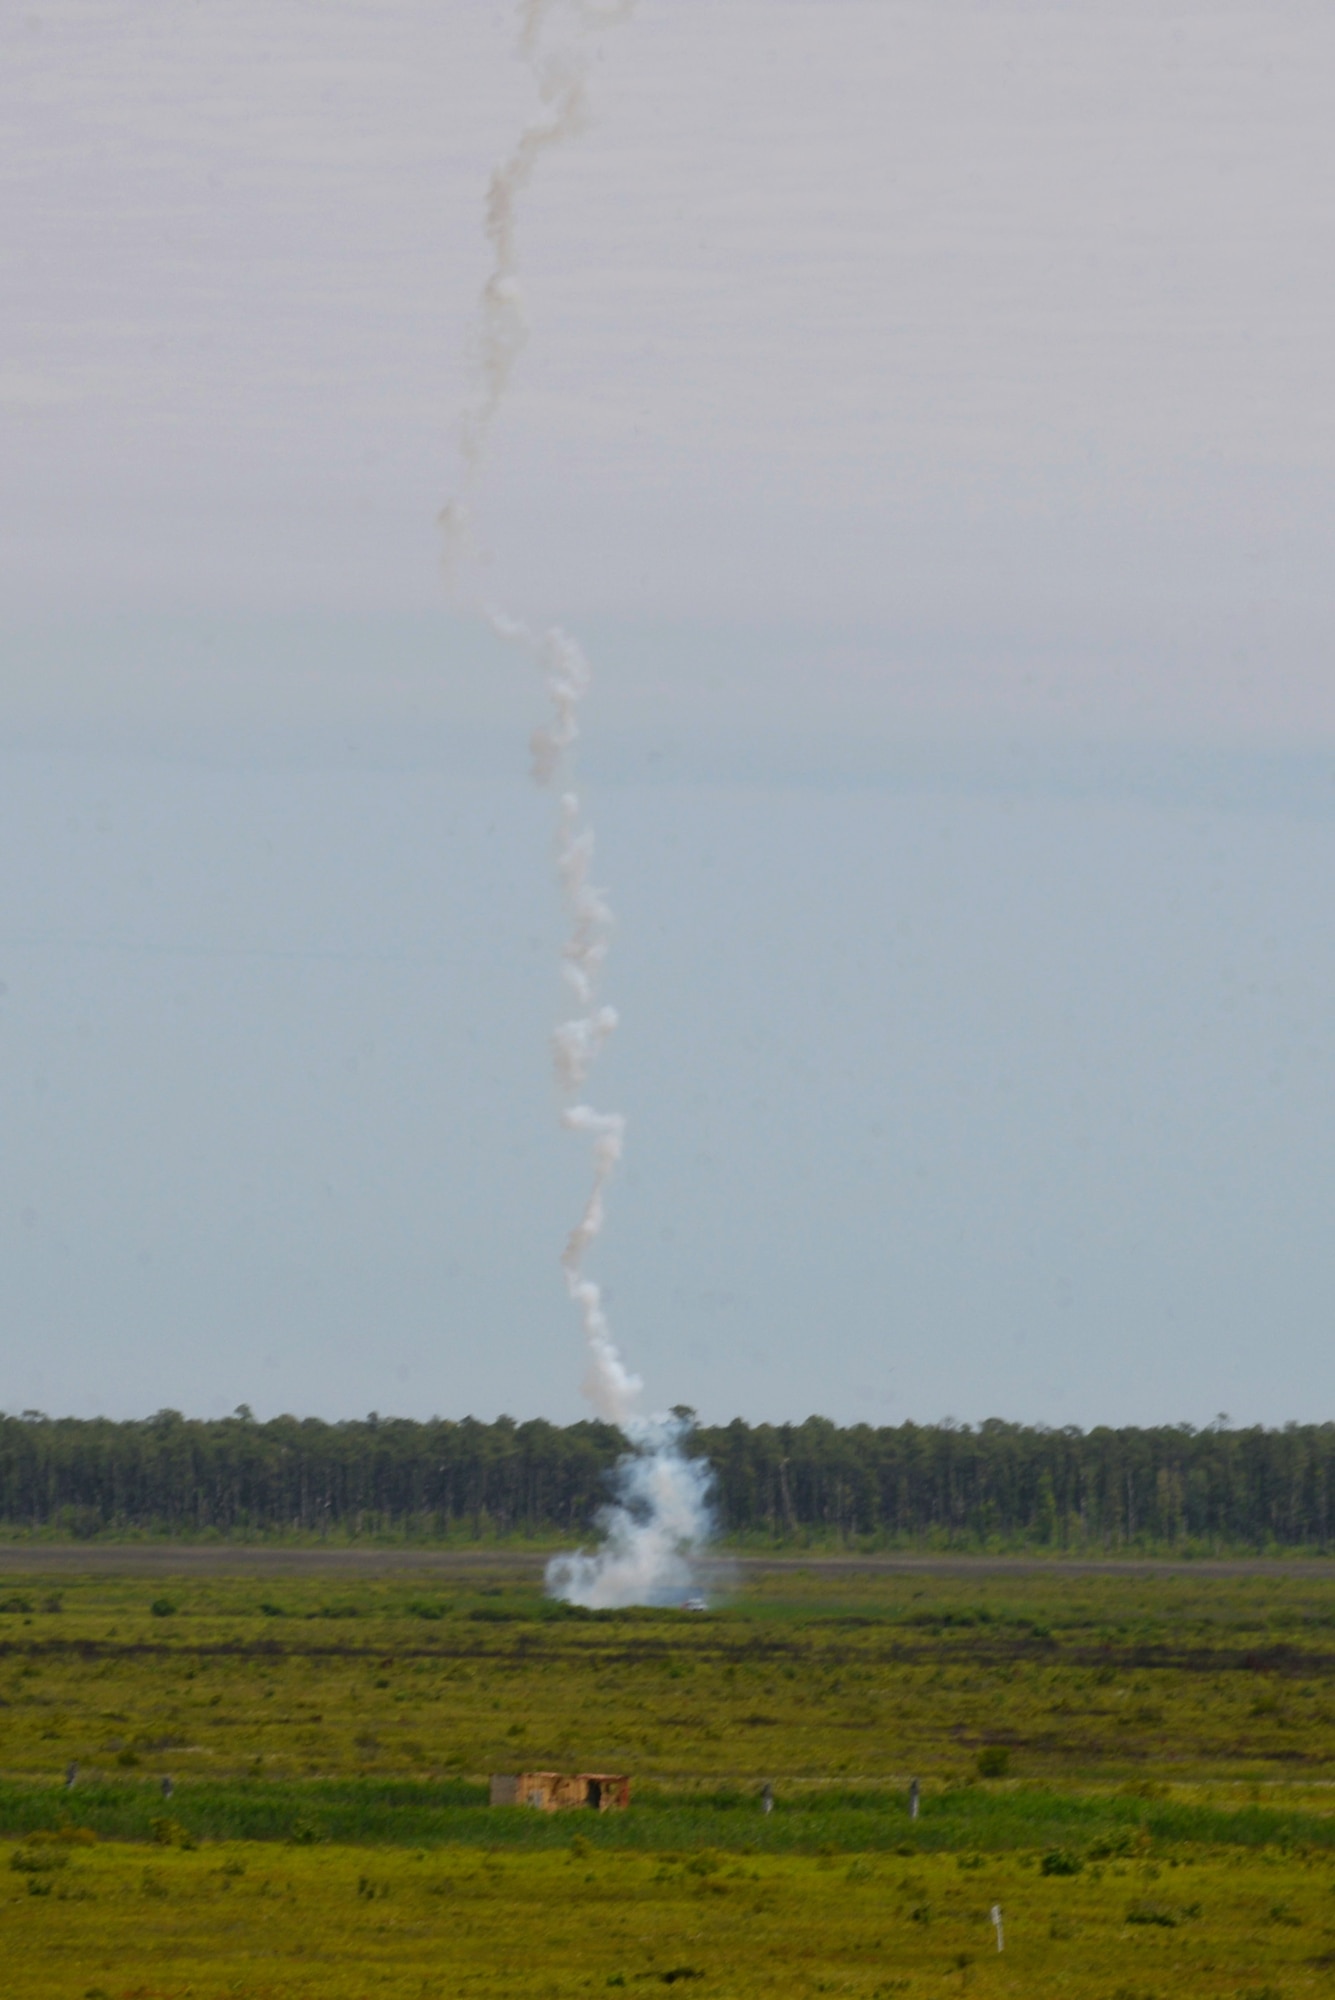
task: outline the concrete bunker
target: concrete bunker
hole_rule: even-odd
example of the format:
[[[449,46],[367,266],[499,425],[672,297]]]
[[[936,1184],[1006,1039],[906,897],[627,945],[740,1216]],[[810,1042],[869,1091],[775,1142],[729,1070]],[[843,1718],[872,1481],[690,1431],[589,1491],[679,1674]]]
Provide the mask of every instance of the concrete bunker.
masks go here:
[[[625,1774],[585,1773],[570,1775],[553,1772],[528,1772],[515,1775],[495,1774],[490,1777],[490,1805],[526,1805],[546,1812],[579,1807],[601,1812],[627,1808],[630,1797],[630,1779]]]

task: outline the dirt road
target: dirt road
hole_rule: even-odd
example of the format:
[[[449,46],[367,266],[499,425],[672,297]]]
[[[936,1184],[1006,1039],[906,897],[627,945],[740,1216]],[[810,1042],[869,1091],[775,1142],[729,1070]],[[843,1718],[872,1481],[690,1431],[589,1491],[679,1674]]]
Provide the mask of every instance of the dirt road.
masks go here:
[[[0,1546],[0,1575],[136,1575],[369,1576],[402,1573],[462,1583],[488,1576],[537,1581],[550,1552],[498,1549],[474,1550],[384,1547],[250,1546],[236,1544],[36,1543]],[[801,1573],[827,1580],[901,1574],[983,1579],[1062,1575],[1172,1576],[1233,1578],[1281,1573],[1308,1580],[1335,1579],[1335,1560],[1245,1558],[1192,1560],[1080,1559],[899,1554],[848,1555],[720,1555],[701,1564],[703,1580]]]

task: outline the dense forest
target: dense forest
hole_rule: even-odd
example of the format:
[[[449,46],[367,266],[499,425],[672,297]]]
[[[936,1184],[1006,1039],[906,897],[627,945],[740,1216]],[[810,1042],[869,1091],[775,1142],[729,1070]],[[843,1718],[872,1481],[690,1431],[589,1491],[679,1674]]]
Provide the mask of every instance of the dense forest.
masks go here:
[[[713,1466],[719,1532],[735,1540],[888,1545],[1098,1547],[1328,1547],[1335,1485],[1335,1424],[1259,1428],[1047,1429],[991,1420],[972,1426],[846,1427],[815,1416],[800,1424],[699,1426],[688,1444]],[[11,1532],[53,1531],[77,1537],[143,1532],[169,1534],[386,1536],[457,1541],[505,1536],[573,1538],[591,1532],[625,1440],[608,1425],[386,1419],[333,1423],[285,1416],[259,1423],[245,1408],[221,1421],[190,1420],[171,1410],[130,1422],[0,1415],[0,1522]]]

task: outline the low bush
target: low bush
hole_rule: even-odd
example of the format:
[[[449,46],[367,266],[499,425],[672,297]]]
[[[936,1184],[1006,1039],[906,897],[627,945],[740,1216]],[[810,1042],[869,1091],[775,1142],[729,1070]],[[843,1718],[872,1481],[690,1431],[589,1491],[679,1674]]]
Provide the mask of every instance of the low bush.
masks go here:
[[[1040,1871],[1043,1876],[1054,1877],[1074,1876],[1083,1870],[1084,1862],[1079,1855],[1066,1848],[1056,1848],[1045,1852],[1041,1857]]]

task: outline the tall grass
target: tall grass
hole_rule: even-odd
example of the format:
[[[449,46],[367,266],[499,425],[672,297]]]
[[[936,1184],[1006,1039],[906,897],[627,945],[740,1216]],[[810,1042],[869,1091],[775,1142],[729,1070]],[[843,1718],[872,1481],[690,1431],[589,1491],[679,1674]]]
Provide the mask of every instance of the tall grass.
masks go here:
[[[150,1840],[166,1821],[191,1839],[285,1841],[303,1845],[327,1842],[529,1850],[568,1848],[576,1835],[592,1847],[667,1851],[713,1849],[735,1852],[997,1852],[1058,1847],[1119,1853],[1157,1844],[1335,1849],[1335,1816],[1252,1804],[1236,1809],[1166,1800],[1083,1795],[1033,1787],[962,1787],[923,1797],[920,1819],[912,1822],[901,1791],[811,1792],[777,1800],[773,1813],[763,1814],[757,1794],[730,1789],[683,1798],[649,1792],[624,1813],[540,1813],[527,1808],[488,1808],[485,1787],[465,1781],[317,1780],[284,1782],[203,1780],[182,1787],[165,1803],[157,1785],[112,1781],[75,1788],[0,1783],[0,1832],[20,1834],[72,1825],[89,1828],[103,1838]]]

